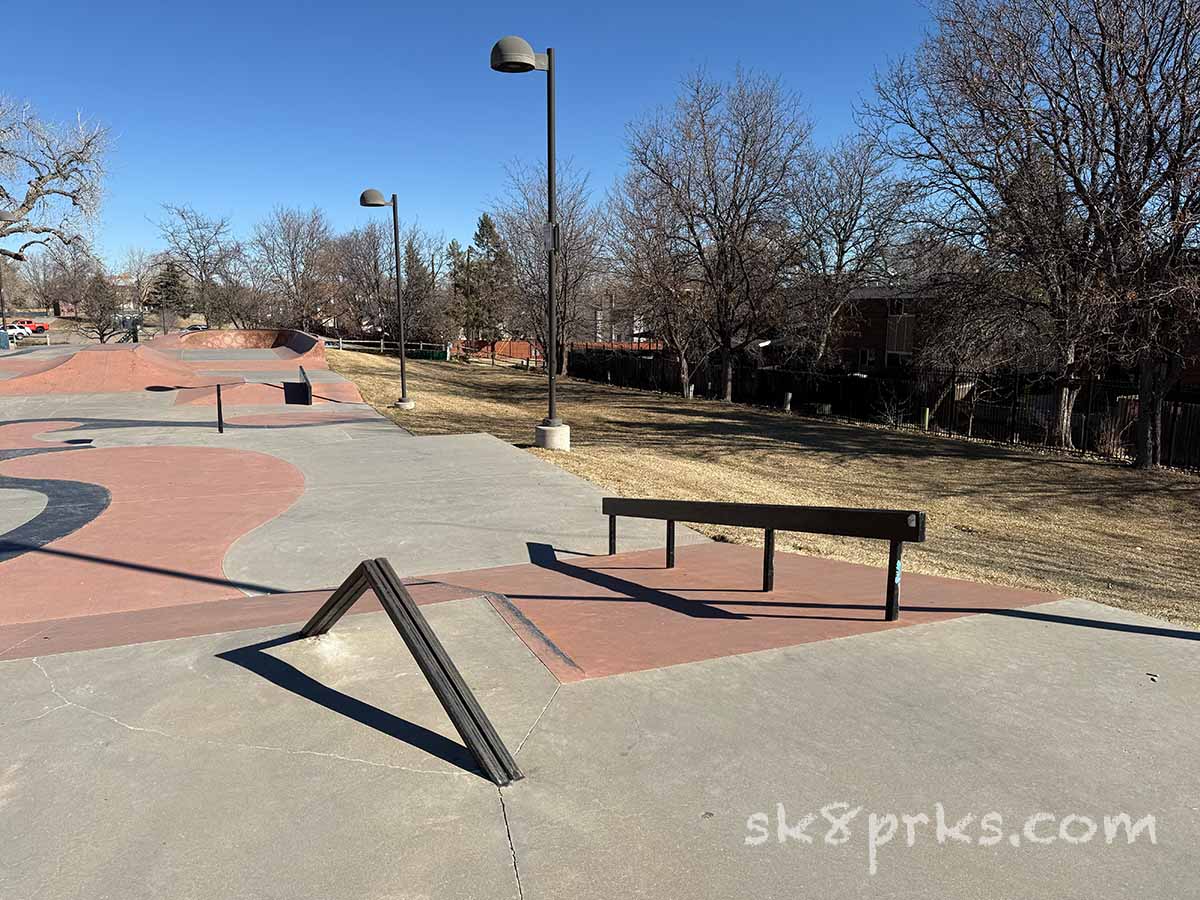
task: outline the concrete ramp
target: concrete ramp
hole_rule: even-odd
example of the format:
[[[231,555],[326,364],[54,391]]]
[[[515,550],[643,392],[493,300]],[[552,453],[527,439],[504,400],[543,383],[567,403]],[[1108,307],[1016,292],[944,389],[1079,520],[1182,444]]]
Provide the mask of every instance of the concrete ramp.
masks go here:
[[[0,395],[79,394],[132,392],[154,387],[198,387],[208,383],[194,369],[148,346],[124,344],[87,347],[65,358],[48,362],[44,367],[0,382]]]
[[[178,346],[186,351],[205,350],[274,350],[278,357],[297,361],[309,365],[325,365],[324,341],[319,337],[300,331],[288,329],[229,329],[194,332],[178,336]]]

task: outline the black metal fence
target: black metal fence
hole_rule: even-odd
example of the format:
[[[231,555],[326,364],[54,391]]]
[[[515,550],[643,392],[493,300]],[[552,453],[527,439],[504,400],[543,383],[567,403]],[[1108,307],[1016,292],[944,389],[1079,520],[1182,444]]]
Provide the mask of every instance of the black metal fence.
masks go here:
[[[742,364],[734,368],[733,401],[780,408],[788,401],[793,412],[834,416],[1002,443],[1042,446],[1058,446],[1058,433],[1068,421],[1072,449],[1126,461],[1134,456],[1139,405],[1137,384],[1131,381],[1083,380],[1065,384],[1050,374],[991,373],[947,370],[885,371],[869,375],[799,371]],[[682,394],[678,362],[662,354],[575,348],[570,354],[569,369],[571,376],[620,386]],[[1169,394],[1162,411],[1163,465],[1200,470],[1200,388],[1179,388]],[[720,397],[720,366],[706,360],[692,378],[696,397]]]

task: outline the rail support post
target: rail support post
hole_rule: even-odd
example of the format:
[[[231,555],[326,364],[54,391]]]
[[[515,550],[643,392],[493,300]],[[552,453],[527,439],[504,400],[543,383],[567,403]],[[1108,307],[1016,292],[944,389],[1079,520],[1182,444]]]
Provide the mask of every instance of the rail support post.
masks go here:
[[[769,592],[773,590],[774,574],[774,566],[773,562],[775,538],[775,529],[766,529],[765,532],[763,566],[763,592]]]
[[[675,567],[675,520],[668,520],[666,524],[666,567],[670,569]]]
[[[616,515],[609,515],[609,555],[616,555],[617,540]]]
[[[219,382],[216,386],[216,402],[218,426],[219,434],[224,432],[222,397],[221,386]]]
[[[899,603],[903,545],[903,541],[891,540],[890,545],[886,599],[885,617],[886,621],[896,621],[899,617]]]

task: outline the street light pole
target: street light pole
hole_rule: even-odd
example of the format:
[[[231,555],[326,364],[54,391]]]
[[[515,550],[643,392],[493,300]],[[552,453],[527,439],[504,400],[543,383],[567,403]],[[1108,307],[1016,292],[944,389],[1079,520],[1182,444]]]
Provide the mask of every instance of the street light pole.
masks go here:
[[[554,48],[547,48],[547,173],[548,191],[547,196],[550,237],[548,249],[548,340],[547,353],[549,402],[547,417],[542,424],[546,426],[558,426],[562,424],[557,414],[556,395],[557,349],[556,257],[558,249],[558,229],[556,199],[556,162],[554,66]]]
[[[360,195],[360,205],[366,207],[377,207],[391,205],[393,217],[394,257],[394,275],[397,305],[398,329],[398,349],[400,368],[400,397],[391,407],[405,410],[414,408],[415,404],[407,395],[405,350],[406,340],[403,301],[400,283],[400,244],[397,194],[393,193],[389,202],[378,190],[368,189]]]
[[[400,248],[398,206],[398,197],[394,192],[391,197],[391,203],[393,218],[394,251],[395,255],[394,277],[397,303],[399,344],[398,348],[400,368],[401,395],[395,405],[400,408],[412,408],[412,402],[407,398],[406,381],[406,362],[405,357],[406,333],[402,294],[400,283]]]
[[[549,47],[544,54],[534,52],[531,45],[522,38],[510,35],[497,42],[491,50],[491,69],[506,73],[521,73],[536,70],[546,71],[547,77],[547,205],[548,221],[546,226],[547,276],[548,311],[545,353],[548,381],[548,414],[535,432],[535,445],[548,449],[570,450],[570,430],[558,417],[556,392],[557,370],[557,311],[556,258],[560,243],[556,198],[556,170],[554,49]]]

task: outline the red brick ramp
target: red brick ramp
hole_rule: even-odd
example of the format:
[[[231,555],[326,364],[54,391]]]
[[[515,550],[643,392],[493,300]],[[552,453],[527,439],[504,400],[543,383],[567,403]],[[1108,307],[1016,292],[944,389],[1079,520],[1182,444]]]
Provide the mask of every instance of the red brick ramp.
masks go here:
[[[1058,600],[1054,595],[922,575],[904,575],[900,621],[883,621],[884,567],[864,566],[792,554],[776,553],[776,591],[761,593],[761,550],[717,543],[679,547],[675,570],[663,568],[663,550],[641,551],[609,557],[544,557],[537,563],[444,574],[408,580],[418,604],[484,596],[561,683],[949,620],[968,615],[1000,612]],[[304,622],[332,592],[327,590],[176,604],[166,608],[119,611],[41,622],[31,621],[0,625],[0,659]],[[353,614],[379,609],[369,596],[354,606]]]
[[[37,371],[29,372],[0,382],[0,395],[83,394],[143,391],[151,387],[190,387],[205,384],[205,379],[192,368],[148,346],[123,344],[86,347]]]

